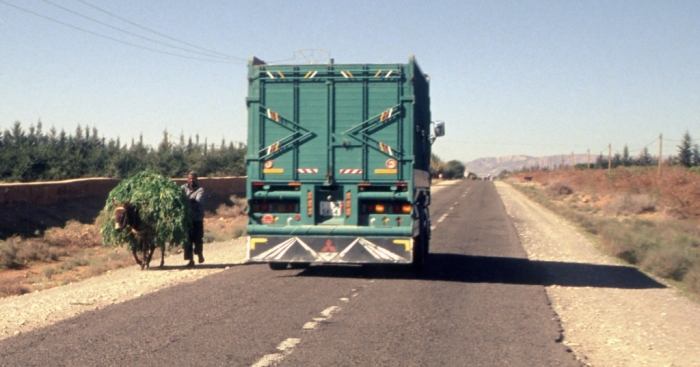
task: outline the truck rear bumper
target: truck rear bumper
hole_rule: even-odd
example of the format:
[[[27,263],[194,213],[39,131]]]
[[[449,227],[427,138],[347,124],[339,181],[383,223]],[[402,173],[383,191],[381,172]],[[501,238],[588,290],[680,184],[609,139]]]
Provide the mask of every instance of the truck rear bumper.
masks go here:
[[[247,246],[248,258],[249,262],[288,262],[321,263],[411,263],[413,241],[412,237],[366,237],[344,236],[276,236],[253,235],[248,238]]]

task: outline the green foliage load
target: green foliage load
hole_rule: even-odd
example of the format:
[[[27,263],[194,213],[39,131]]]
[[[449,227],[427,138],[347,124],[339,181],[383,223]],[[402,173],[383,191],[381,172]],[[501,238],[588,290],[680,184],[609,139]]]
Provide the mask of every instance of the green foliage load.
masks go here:
[[[115,200],[120,205],[128,200],[138,208],[138,214],[148,231],[153,234],[153,245],[163,248],[167,242],[173,245],[185,245],[188,240],[188,234],[191,224],[191,211],[189,203],[181,187],[169,179],[155,171],[146,169],[130,178],[124,180],[109,193],[106,204],[101,214],[102,220],[101,234],[105,245],[110,246],[120,246],[127,242],[130,249],[138,248],[135,237],[130,234],[130,227],[120,232],[116,231],[113,216],[115,207],[112,200]]]

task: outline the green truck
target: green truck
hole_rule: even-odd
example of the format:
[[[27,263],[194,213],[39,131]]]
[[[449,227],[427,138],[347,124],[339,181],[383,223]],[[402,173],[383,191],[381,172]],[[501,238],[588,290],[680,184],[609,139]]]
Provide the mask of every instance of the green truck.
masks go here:
[[[410,264],[418,270],[425,268],[429,248],[430,230],[430,168],[431,146],[436,137],[444,135],[444,122],[431,122],[429,80],[411,55],[407,64],[334,64],[332,59],[325,65],[269,65],[255,57],[251,58],[248,67],[248,140],[246,162],[247,167],[248,233],[247,251],[249,261],[267,263],[274,270],[318,264]]]

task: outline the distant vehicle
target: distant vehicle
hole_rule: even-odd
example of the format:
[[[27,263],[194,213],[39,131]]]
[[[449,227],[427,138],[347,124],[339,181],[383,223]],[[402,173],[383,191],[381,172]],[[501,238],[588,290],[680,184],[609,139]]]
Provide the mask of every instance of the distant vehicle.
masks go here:
[[[319,65],[269,65],[254,57],[248,67],[249,91],[248,95],[247,196],[249,206],[248,261],[268,263],[273,270],[296,266],[351,263],[411,264],[418,269],[424,268],[429,249],[430,229],[430,167],[431,145],[436,138],[445,134],[444,121],[431,122],[429,80],[411,55],[408,64],[337,64]]]

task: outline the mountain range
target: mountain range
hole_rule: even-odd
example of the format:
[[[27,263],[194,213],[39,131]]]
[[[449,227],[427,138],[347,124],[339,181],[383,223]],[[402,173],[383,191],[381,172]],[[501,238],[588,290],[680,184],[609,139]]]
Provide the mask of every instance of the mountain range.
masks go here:
[[[561,166],[571,166],[572,164],[584,164],[588,163],[588,154],[575,154],[573,155],[559,155],[540,157],[535,157],[522,155],[510,156],[480,158],[464,164],[467,171],[475,173],[481,177],[489,175],[494,176],[498,175],[502,170],[515,171],[525,168],[538,167],[542,168],[547,167],[551,169]],[[593,164],[598,157],[595,155],[590,155],[590,163]]]

